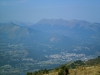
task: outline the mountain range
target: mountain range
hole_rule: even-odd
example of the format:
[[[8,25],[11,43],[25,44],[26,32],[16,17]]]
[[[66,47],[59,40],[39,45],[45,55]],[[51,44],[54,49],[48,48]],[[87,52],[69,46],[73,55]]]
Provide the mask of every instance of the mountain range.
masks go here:
[[[48,68],[53,68],[61,64],[79,59],[85,60],[84,61],[97,56],[100,54],[100,23],[91,23],[87,21],[81,20],[69,20],[71,21],[60,19],[43,19],[41,20],[35,24],[30,23],[16,22],[4,23],[0,23],[0,64],[1,62],[0,67],[1,71],[0,72],[2,75],[5,71],[5,75],[6,75],[6,71],[13,74],[14,75],[22,73],[26,71],[32,71],[37,69]],[[13,73],[12,71],[13,68]],[[9,71],[8,69],[9,67]]]

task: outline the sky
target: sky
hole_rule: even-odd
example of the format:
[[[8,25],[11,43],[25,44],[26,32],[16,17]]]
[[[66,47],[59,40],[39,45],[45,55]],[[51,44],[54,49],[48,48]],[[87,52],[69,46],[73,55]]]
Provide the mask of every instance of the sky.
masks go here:
[[[73,19],[80,20],[85,20],[91,22],[96,22],[100,23],[100,0],[0,0],[0,23],[8,22],[17,21],[25,22],[36,23],[42,19],[58,19],[73,20]]]

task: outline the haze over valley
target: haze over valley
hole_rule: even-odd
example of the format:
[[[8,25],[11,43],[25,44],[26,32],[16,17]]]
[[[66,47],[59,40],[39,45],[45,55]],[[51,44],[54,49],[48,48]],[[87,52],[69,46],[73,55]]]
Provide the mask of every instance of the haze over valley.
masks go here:
[[[81,63],[84,63],[90,59],[97,57],[98,64],[99,63],[100,49],[100,0],[50,0],[0,0],[0,75],[26,75],[28,71],[29,72],[32,72],[37,71],[43,69],[53,69],[64,64],[79,60],[84,61]],[[87,72],[85,69],[83,72]],[[97,73],[97,72],[98,71],[94,72]]]
[[[65,63],[80,59],[85,61],[92,58],[97,57],[99,54],[100,56],[100,23],[91,23],[87,21],[81,20],[69,20],[71,21],[60,19],[43,19],[41,20],[35,24],[29,25],[26,24],[21,22],[0,23],[0,57],[1,57],[0,61],[1,65],[0,63],[1,75],[2,73],[6,74],[6,72],[9,73],[15,74],[22,73],[26,71],[34,71],[34,70],[46,68],[51,69]]]

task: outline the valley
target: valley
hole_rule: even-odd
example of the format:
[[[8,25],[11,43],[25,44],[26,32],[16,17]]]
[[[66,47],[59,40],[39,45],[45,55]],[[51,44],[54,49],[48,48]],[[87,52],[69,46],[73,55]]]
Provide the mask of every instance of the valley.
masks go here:
[[[12,75],[10,74],[16,75],[20,75],[25,73],[29,71],[33,71],[31,72],[41,69],[51,69],[61,65],[65,63],[70,62],[81,59],[81,60],[86,61],[92,58],[94,58],[100,55],[100,24],[98,23],[91,23],[86,21],[78,20],[68,21],[60,19],[43,19],[37,23],[29,26],[27,26],[27,24],[23,25],[19,23],[12,23],[14,22],[8,23],[0,23],[0,75]]]

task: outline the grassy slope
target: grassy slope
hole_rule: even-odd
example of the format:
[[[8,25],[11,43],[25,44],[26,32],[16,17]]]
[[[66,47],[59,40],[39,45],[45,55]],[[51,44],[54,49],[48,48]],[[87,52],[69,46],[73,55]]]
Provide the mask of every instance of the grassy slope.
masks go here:
[[[85,66],[78,66],[77,68],[73,69],[69,69],[69,75],[100,75],[100,64],[97,64],[99,65],[89,67]],[[43,74],[46,75],[58,75],[58,71],[52,70],[54,71],[52,71],[48,74]]]
[[[68,66],[71,65],[72,67],[73,63],[67,64],[66,66],[70,68],[69,70],[69,75],[100,75],[100,56],[97,57],[97,58],[86,61],[85,63],[80,61],[74,62],[74,64],[76,63],[77,64],[81,64],[76,66],[77,65],[73,65],[75,66],[74,69],[73,69]],[[48,74],[51,75],[58,75],[59,70],[57,71],[54,72],[54,71]],[[83,65],[83,66],[82,67],[82,65]]]
[[[69,75],[100,75],[100,56],[97,57],[97,58],[89,60],[85,62],[81,61],[82,60],[75,61],[71,63],[69,63],[62,65],[61,66],[56,68],[52,70],[48,70],[49,72],[49,74],[41,74],[41,75],[58,75],[63,75],[63,71],[66,66],[69,70]],[[35,75],[40,75],[39,73]],[[58,74],[59,73],[61,74]],[[29,73],[29,75],[30,75],[30,74]],[[34,75],[34,74],[33,73],[33,75]]]

